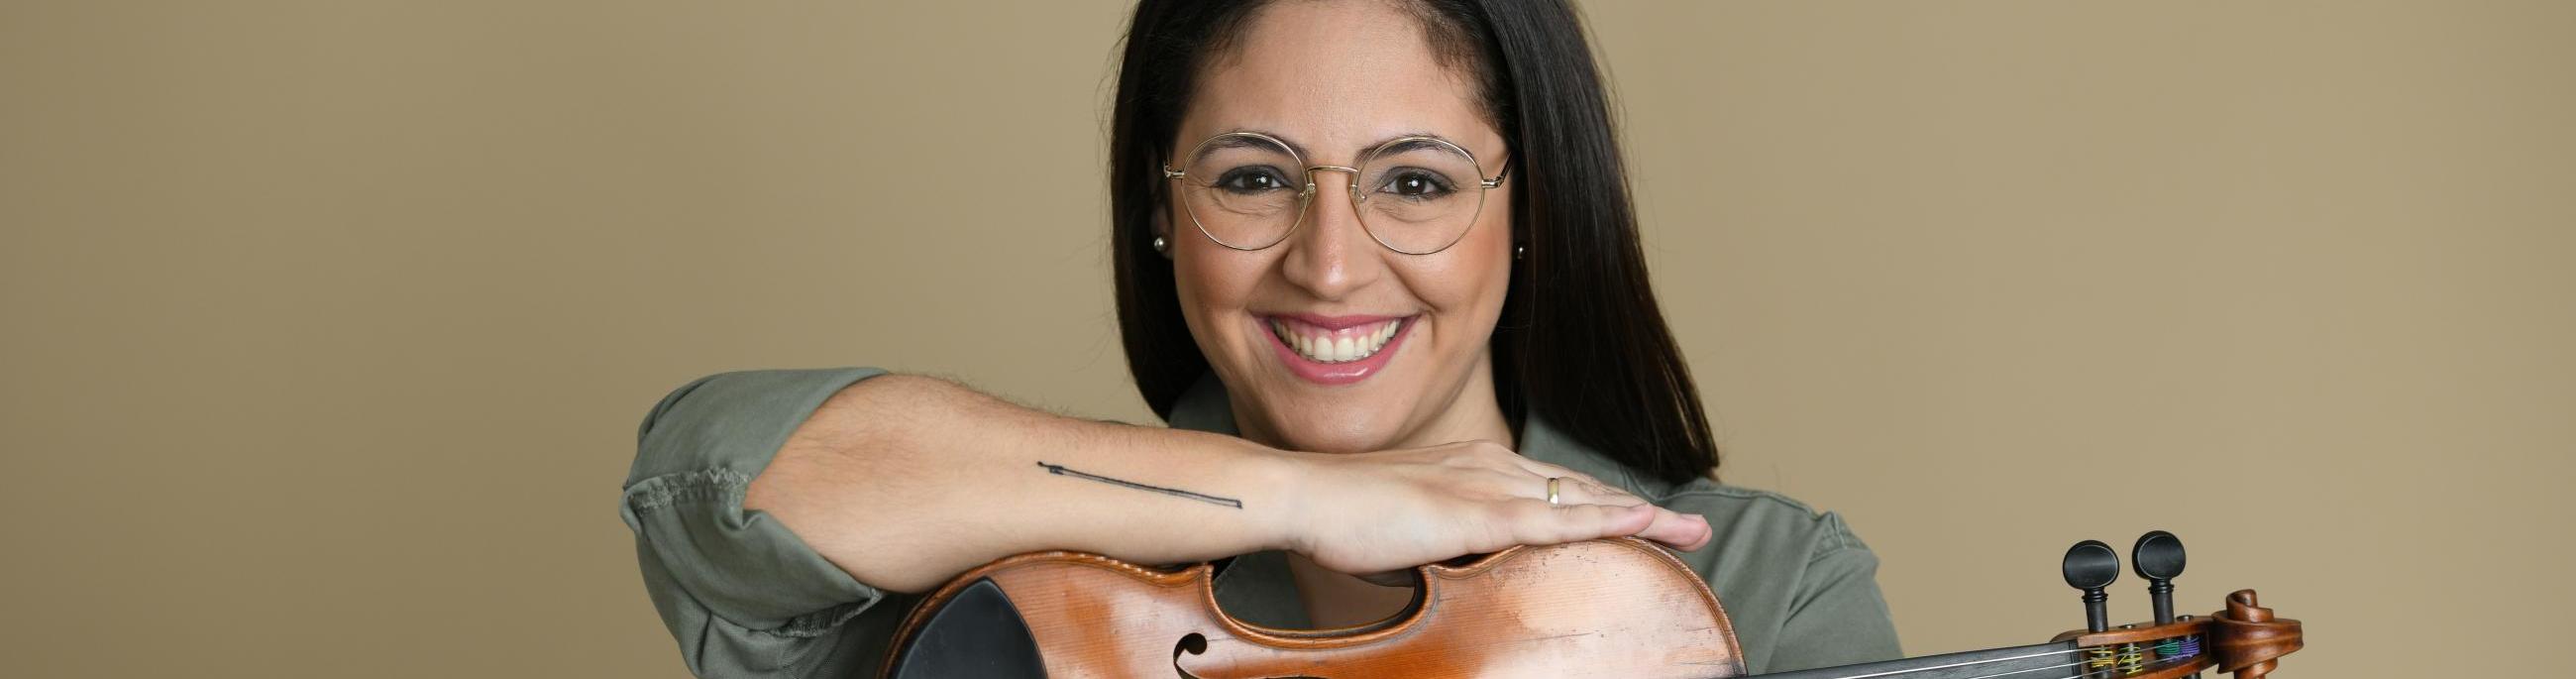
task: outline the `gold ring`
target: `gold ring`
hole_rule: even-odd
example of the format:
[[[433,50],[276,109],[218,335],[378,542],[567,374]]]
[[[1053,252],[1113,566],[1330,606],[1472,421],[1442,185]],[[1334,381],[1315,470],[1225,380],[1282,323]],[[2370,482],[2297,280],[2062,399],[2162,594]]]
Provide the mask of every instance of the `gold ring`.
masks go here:
[[[1548,477],[1546,487],[1546,499],[1547,503],[1553,506],[1560,504],[1560,494],[1559,492],[1561,477]]]

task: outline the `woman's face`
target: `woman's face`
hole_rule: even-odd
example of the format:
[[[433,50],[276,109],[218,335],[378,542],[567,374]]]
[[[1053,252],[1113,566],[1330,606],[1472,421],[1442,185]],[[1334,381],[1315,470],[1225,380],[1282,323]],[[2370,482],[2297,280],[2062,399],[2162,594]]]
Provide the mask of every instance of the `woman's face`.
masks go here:
[[[1317,191],[1300,224],[1283,242],[1255,251],[1232,250],[1203,236],[1177,198],[1167,201],[1160,226],[1169,240],[1182,310],[1197,344],[1227,388],[1244,435],[1294,450],[1356,452],[1483,438],[1509,441],[1493,391],[1488,341],[1501,311],[1512,266],[1508,182],[1485,193],[1472,225],[1455,245],[1429,255],[1406,255],[1384,248],[1365,231],[1346,190],[1354,174],[1313,172]],[[1307,165],[1359,166],[1364,154],[1388,139],[1418,135],[1438,136],[1471,152],[1487,178],[1499,173],[1508,150],[1482,109],[1472,80],[1436,58],[1418,21],[1387,2],[1345,1],[1280,3],[1261,10],[1228,52],[1211,57],[1180,127],[1174,153],[1187,154],[1202,140],[1227,132],[1257,131],[1303,147]],[[1334,353],[1345,338],[1358,355]]]

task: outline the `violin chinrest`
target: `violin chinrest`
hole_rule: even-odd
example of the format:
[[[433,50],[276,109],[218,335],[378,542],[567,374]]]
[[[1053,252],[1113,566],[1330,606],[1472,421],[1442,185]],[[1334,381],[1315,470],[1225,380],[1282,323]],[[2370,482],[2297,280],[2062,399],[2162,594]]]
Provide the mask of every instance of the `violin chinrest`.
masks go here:
[[[921,623],[911,642],[896,649],[886,674],[889,679],[932,679],[952,677],[975,677],[993,679],[1047,679],[1046,669],[1030,629],[1002,589],[987,578],[978,578],[965,586]]]

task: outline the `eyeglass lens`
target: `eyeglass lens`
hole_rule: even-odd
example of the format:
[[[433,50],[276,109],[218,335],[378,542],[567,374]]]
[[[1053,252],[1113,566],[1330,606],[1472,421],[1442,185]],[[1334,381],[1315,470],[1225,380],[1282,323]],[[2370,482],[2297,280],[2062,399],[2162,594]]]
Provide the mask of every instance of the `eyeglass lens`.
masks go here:
[[[1329,176],[1343,174],[1350,183],[1349,198],[1366,230],[1386,248],[1417,255],[1442,250],[1459,239],[1473,223],[1483,201],[1480,171],[1471,156],[1452,144],[1430,139],[1407,139],[1377,148],[1361,159],[1358,175],[1324,169],[1312,173],[1316,193],[1332,191],[1341,186]],[[1275,244],[1292,232],[1315,201],[1308,193],[1306,167],[1294,153],[1276,141],[1253,135],[1223,135],[1199,146],[1180,180],[1186,208],[1207,236],[1233,248],[1255,249]]]

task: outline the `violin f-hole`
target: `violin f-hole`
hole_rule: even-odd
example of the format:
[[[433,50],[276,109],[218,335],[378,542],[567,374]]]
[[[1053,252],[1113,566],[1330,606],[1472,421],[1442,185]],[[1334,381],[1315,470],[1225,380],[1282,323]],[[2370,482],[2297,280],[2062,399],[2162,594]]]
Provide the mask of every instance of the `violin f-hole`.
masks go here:
[[[1193,632],[1182,636],[1176,644],[1172,654],[1172,667],[1179,679],[1202,679],[1196,675],[1181,667],[1180,662],[1181,655],[1201,655],[1207,650],[1207,643],[1203,634]]]
[[[1202,634],[1193,632],[1182,636],[1175,645],[1172,665],[1178,679],[1204,679],[1180,666],[1180,658],[1184,655],[1202,655],[1208,650],[1207,638]],[[1255,679],[1329,679],[1307,675],[1297,675],[1285,677],[1264,677]]]

